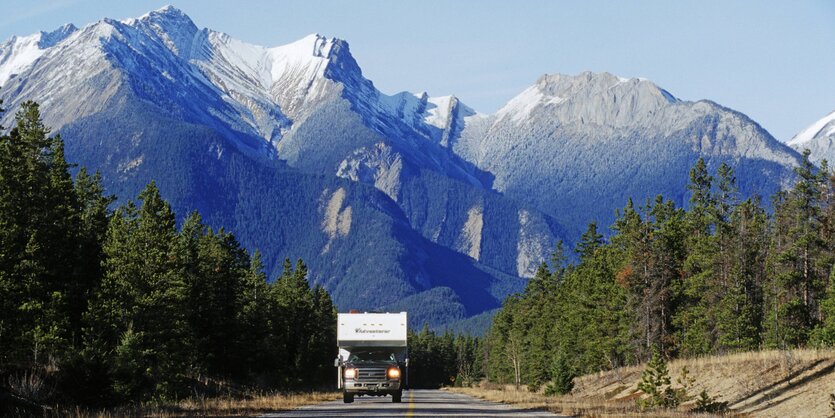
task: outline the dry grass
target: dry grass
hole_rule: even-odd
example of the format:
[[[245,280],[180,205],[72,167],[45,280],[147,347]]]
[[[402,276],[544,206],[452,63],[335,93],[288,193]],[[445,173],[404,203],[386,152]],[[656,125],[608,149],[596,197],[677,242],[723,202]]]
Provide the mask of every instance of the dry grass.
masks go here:
[[[540,393],[533,393],[523,389],[517,390],[511,386],[500,388],[451,388],[445,389],[451,391],[465,394],[489,401],[511,404],[522,409],[539,410],[545,410],[561,415],[591,417],[691,417],[710,417],[715,415],[705,414],[689,413],[685,407],[678,410],[668,410],[640,412],[635,405],[634,400],[615,400],[591,397],[587,398],[571,395],[556,397],[548,397]]]
[[[832,413],[829,404],[829,394],[835,393],[835,352],[828,350],[793,350],[750,352],[729,355],[677,360],[670,362],[669,369],[674,382],[681,374],[683,367],[687,367],[689,375],[696,380],[688,393],[695,397],[703,390],[716,399],[728,403],[730,411],[726,416],[787,417],[829,417]],[[512,386],[484,385],[478,388],[451,389],[488,400],[515,404],[523,408],[547,410],[567,415],[596,417],[653,416],[711,416],[687,412],[694,407],[694,401],[685,402],[678,410],[649,413],[640,413],[635,405],[635,399],[640,396],[636,389],[644,365],[640,365],[582,376],[575,379],[575,387],[571,394],[557,397],[549,397],[522,389],[517,391]]]
[[[170,405],[145,405],[133,407],[96,411],[78,409],[59,415],[65,416],[106,418],[128,416],[155,417],[213,416],[250,416],[285,410],[290,410],[301,406],[341,399],[341,394],[337,392],[307,392],[309,393],[267,394],[245,398],[223,398],[189,399]]]

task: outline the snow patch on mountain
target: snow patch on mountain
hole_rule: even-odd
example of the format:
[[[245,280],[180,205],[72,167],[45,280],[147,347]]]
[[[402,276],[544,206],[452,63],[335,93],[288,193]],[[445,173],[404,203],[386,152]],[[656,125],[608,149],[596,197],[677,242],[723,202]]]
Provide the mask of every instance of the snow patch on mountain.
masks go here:
[[[40,32],[32,35],[19,37],[14,36],[3,44],[0,44],[0,86],[5,85],[8,80],[13,76],[20,73],[31,65],[44,54],[47,49],[52,47],[66,38],[78,29],[73,24],[66,24],[51,32]]]
[[[267,54],[269,58],[271,76],[273,81],[280,80],[291,72],[301,71],[305,72],[308,80],[323,76],[325,68],[328,64],[331,50],[335,42],[334,38],[327,38],[314,33],[294,42],[283,46],[267,49]]]
[[[546,103],[558,104],[566,100],[558,96],[547,98],[542,92],[536,84],[526,89],[521,93],[510,100],[505,106],[498,110],[496,114],[497,119],[502,119],[509,116],[513,122],[522,123],[530,116],[532,111],[537,107]]]

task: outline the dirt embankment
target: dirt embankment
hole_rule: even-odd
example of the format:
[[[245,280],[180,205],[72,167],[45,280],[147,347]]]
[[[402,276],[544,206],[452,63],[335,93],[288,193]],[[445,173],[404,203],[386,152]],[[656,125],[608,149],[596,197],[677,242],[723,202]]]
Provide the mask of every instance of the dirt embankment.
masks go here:
[[[781,417],[829,417],[833,415],[830,397],[835,391],[835,350],[790,350],[740,353],[729,355],[670,361],[669,368],[674,388],[679,387],[675,382],[682,376],[684,366],[693,380],[687,392],[693,398],[674,410],[639,412],[634,400],[642,395],[636,390],[645,366],[626,367],[576,378],[574,388],[570,394],[556,397],[543,396],[542,391],[532,393],[523,388],[517,391],[511,386],[485,384],[477,388],[459,388],[451,389],[486,399],[504,402],[571,415],[603,417],[640,416],[710,416],[688,412],[695,407],[695,399],[703,390],[718,402],[727,402],[728,410],[726,416]]]

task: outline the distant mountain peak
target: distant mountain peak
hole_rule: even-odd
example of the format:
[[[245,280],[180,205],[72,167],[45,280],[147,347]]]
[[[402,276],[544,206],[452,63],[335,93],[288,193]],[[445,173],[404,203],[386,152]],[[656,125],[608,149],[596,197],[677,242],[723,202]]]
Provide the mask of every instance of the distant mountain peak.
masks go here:
[[[655,95],[664,101],[672,104],[679,100],[651,81],[643,78],[631,78],[623,77],[606,72],[595,73],[588,70],[577,75],[555,74],[545,74],[538,79],[536,84],[542,92],[551,96],[555,95],[570,97],[583,91],[591,91],[597,94],[621,94],[632,92],[648,92]]]
[[[586,71],[576,75],[556,74],[543,74],[533,85],[509,101],[496,115],[500,119],[508,117],[518,123],[526,122],[539,108],[558,106],[571,106],[570,114],[576,116],[578,120],[603,122],[610,119],[606,115],[614,117],[628,113],[647,112],[678,102],[677,98],[648,80],[640,78],[625,78],[606,72],[598,73]]]
[[[176,14],[183,14],[183,12],[174,6],[170,4],[161,7],[154,12],[158,13],[163,14],[169,13]]]
[[[192,22],[191,21],[190,17],[186,15],[183,11],[169,4],[139,17],[138,20],[175,20]]]
[[[835,162],[835,111],[833,111],[795,135],[787,144],[796,150],[800,152],[808,148],[811,152],[809,159],[813,162],[820,163],[823,159],[831,162]]]
[[[42,49],[46,49],[51,47],[64,40],[70,35],[79,29],[72,23],[68,23],[50,32],[40,32],[40,39],[37,46]]]
[[[190,54],[193,41],[199,29],[191,19],[191,18],[180,10],[170,5],[168,5],[135,19],[127,19],[122,23],[139,28],[145,28],[150,30],[160,37],[170,49],[182,58],[188,58]]]
[[[824,136],[835,135],[835,111],[832,111],[821,119],[812,124],[796,135],[786,143],[792,146],[799,146],[812,140],[819,135]]]

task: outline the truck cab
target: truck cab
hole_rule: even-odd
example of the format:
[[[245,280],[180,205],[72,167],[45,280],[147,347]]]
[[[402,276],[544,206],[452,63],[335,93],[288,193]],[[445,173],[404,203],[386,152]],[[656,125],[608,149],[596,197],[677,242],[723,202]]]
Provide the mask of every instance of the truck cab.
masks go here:
[[[339,347],[339,357],[334,361],[338,371],[338,387],[343,391],[343,402],[352,403],[355,396],[381,396],[392,395],[392,402],[401,402],[403,389],[407,387],[408,377],[407,322],[407,313],[356,313],[338,314],[337,338]]]

